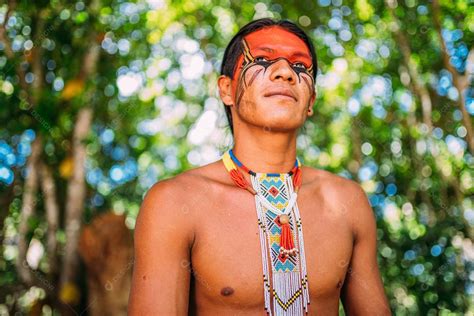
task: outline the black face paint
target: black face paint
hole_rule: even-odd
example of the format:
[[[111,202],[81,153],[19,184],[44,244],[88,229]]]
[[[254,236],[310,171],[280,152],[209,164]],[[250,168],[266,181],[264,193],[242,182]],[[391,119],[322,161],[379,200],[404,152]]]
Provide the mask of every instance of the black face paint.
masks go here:
[[[291,63],[286,57],[280,57],[270,60],[265,57],[261,56],[254,57],[251,53],[247,42],[243,38],[242,43],[243,48],[242,52],[244,59],[240,68],[242,69],[238,80],[236,101],[236,105],[239,106],[245,90],[252,85],[255,79],[262,71],[264,75],[267,69],[275,63],[283,59],[290,65],[290,67],[295,73],[298,79],[298,83],[301,83],[302,77],[310,92],[314,91],[313,69],[312,64],[308,69],[302,62]],[[248,82],[246,82],[246,72],[255,67],[259,67],[252,76]]]

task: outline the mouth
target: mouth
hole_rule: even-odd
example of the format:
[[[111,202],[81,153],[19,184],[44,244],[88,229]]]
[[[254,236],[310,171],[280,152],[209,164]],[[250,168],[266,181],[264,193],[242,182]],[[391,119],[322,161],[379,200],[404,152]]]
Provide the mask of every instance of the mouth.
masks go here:
[[[264,97],[278,97],[287,99],[291,99],[295,101],[297,101],[296,97],[295,96],[291,91],[283,89],[279,89],[279,90],[270,91],[264,94]]]

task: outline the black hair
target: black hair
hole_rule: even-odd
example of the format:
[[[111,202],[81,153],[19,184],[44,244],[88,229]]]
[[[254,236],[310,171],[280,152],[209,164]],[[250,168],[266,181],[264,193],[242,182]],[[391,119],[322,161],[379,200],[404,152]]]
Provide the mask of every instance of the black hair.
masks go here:
[[[318,68],[316,52],[309,36],[298,26],[294,23],[288,20],[273,20],[269,18],[261,18],[248,23],[241,28],[238,32],[230,41],[225,50],[221,66],[221,75],[225,75],[233,79],[233,76],[238,58],[242,52],[242,39],[247,35],[261,29],[272,26],[278,26],[294,34],[303,40],[307,46],[310,52],[313,64],[313,77],[315,84],[316,82],[317,70]],[[225,105],[226,114],[231,131],[233,135],[233,127],[232,116],[230,107]]]

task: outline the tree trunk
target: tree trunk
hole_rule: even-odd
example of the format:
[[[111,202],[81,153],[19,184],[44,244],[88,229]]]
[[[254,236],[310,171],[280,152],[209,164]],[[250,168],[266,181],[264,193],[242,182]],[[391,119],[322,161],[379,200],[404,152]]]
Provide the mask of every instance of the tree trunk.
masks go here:
[[[31,154],[28,158],[27,163],[27,171],[25,183],[23,190],[22,204],[19,227],[18,230],[18,255],[16,261],[16,266],[20,279],[25,283],[29,285],[33,285],[33,276],[26,260],[26,256],[28,248],[28,241],[26,237],[28,233],[29,229],[28,221],[34,212],[36,201],[35,201],[38,188],[38,160],[42,150],[42,140],[38,135],[33,142],[31,148]]]

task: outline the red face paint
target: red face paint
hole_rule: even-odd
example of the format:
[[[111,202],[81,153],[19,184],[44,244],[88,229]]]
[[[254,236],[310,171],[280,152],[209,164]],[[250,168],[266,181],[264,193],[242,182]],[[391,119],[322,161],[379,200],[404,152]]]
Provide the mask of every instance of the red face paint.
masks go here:
[[[243,41],[243,53],[239,57],[237,61],[232,84],[233,95],[236,96],[236,104],[238,104],[246,87],[252,83],[260,74],[278,60],[285,59],[293,70],[297,73],[299,79],[299,84],[306,84],[312,93],[313,87],[313,66],[310,52],[305,42],[300,38],[294,34],[278,26],[273,26],[258,30],[246,36]],[[238,95],[236,95],[237,86],[239,88]]]

